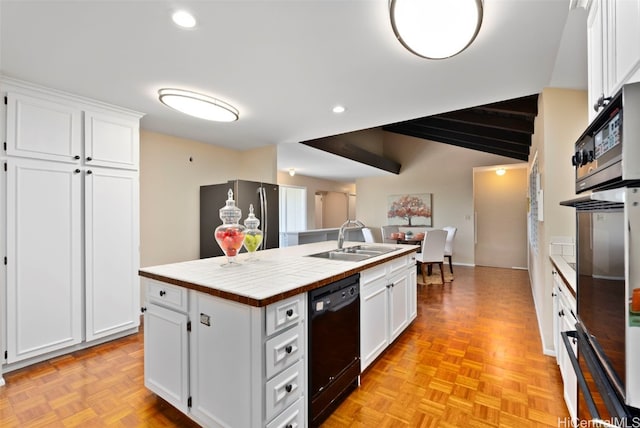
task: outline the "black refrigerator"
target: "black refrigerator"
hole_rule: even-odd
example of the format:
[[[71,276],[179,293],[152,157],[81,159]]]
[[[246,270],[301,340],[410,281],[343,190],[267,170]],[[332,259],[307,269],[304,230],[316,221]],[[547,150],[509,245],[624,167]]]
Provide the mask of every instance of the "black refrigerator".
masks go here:
[[[226,183],[200,186],[200,258],[205,258],[224,255],[214,237],[214,231],[222,222],[219,216],[219,209],[225,206],[229,189],[233,190],[233,197],[237,205],[243,213],[239,224],[243,224],[249,213],[249,205],[253,204],[255,216],[261,221],[259,227],[264,236],[260,249],[279,248],[279,185],[273,184],[241,180],[231,180]]]

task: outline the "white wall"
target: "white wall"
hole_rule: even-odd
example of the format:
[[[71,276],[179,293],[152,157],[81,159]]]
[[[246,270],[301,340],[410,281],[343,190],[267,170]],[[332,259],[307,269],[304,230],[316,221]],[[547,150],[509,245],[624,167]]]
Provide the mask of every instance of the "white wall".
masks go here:
[[[458,228],[454,249],[453,263],[474,265],[473,220],[473,167],[518,163],[518,160],[406,136],[384,132],[384,156],[402,164],[400,175],[357,179],[356,183],[357,191],[357,217],[373,230],[376,240],[381,241],[380,226],[387,224],[387,196],[409,193],[432,193],[433,227],[454,226]]]

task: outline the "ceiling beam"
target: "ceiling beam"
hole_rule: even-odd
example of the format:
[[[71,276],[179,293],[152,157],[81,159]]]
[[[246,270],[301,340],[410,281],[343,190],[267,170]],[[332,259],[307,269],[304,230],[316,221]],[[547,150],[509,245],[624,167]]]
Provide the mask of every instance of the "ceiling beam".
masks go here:
[[[400,173],[401,164],[363,149],[355,145],[335,139],[319,139],[300,142],[303,144],[321,150],[370,166],[396,174]]]

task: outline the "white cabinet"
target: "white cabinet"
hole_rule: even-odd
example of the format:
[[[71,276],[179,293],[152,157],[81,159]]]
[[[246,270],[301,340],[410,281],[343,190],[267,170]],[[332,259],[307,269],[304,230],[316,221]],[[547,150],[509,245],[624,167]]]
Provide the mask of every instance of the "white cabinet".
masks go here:
[[[361,272],[360,284],[361,338],[361,370],[363,371],[401,334],[416,316],[416,278],[415,255],[395,259],[383,264]]]
[[[6,292],[7,318],[6,333],[7,365],[32,358],[34,363],[52,351],[62,353],[65,347],[72,350],[91,342],[137,331],[139,323],[139,213],[138,155],[140,114],[12,79],[1,78],[0,91],[6,98],[6,198],[0,206],[5,207],[7,245],[5,254],[7,258]]]
[[[569,291],[569,287],[564,281],[555,266],[552,272],[554,284],[553,283],[554,332],[554,337],[556,353],[556,357],[563,381],[564,389],[564,398],[572,420],[576,420],[577,412],[577,378],[569,357],[567,350],[561,337],[561,332],[571,331],[575,331],[576,317],[576,305],[575,298]],[[577,344],[574,338],[569,338],[572,348],[572,352],[577,356]]]
[[[587,29],[588,51],[589,116],[591,121],[597,114],[593,106],[601,96],[610,97],[618,91],[623,84],[640,80],[640,0],[592,0],[589,9]]]
[[[144,360],[145,386],[162,397],[175,407],[184,412],[188,412],[189,398],[189,320],[187,312],[187,290],[148,279],[146,290],[148,300],[145,311]],[[176,304],[171,298],[163,299],[164,296],[177,297],[185,304]]]
[[[7,291],[6,313],[7,317],[7,362],[10,363],[80,343],[82,339],[82,285],[81,234],[82,230],[81,211],[81,175],[68,165],[27,159],[10,159],[6,161],[7,167]]]

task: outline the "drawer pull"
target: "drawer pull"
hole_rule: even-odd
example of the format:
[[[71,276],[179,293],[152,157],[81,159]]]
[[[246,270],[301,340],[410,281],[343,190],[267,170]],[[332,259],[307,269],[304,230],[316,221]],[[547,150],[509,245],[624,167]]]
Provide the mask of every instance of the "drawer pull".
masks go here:
[[[293,314],[294,313],[293,309],[288,309],[286,312],[287,317],[291,317]]]
[[[289,385],[286,385],[285,389],[287,393],[291,392],[293,388],[291,384],[287,384]]]
[[[162,290],[159,292],[159,294],[162,298],[164,295],[166,295],[166,291]]]
[[[293,425],[292,424],[288,424],[287,423],[286,428],[293,428]]]
[[[291,353],[293,349],[294,348],[290,345],[288,345],[287,347],[286,345],[285,351],[287,354],[291,354]]]

